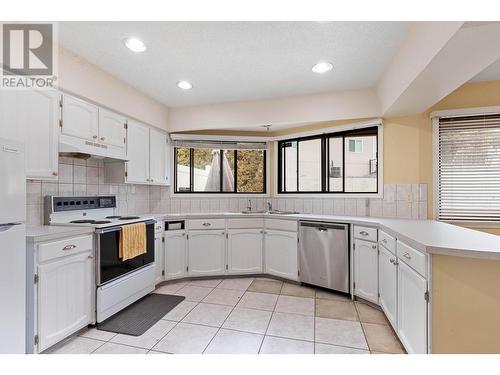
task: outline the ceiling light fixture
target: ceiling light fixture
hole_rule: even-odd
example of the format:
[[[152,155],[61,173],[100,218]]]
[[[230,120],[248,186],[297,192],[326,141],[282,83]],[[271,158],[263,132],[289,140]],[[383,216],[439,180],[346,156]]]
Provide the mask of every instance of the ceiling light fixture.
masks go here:
[[[134,37],[130,37],[130,38],[125,39],[124,43],[126,47],[130,49],[132,51],[137,53],[144,52],[147,48],[145,44],[142,40],[139,39]]]
[[[176,86],[184,90],[188,90],[192,88],[193,86],[190,82],[183,80],[184,81],[179,81]]]
[[[320,74],[325,73],[333,69],[333,65],[331,63],[323,61],[318,63],[312,67],[312,71]]]

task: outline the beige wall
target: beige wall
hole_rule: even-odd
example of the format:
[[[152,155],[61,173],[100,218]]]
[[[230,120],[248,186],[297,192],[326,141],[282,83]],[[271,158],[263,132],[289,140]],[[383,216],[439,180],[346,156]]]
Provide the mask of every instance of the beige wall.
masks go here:
[[[434,353],[500,353],[500,261],[487,260],[445,256],[434,256],[432,264],[433,289],[432,300],[433,336],[432,345]]]
[[[126,115],[140,121],[162,129],[167,130],[168,112],[168,108],[162,104],[138,90],[92,64],[73,53],[59,46],[59,59],[58,84],[60,88],[64,90]]]

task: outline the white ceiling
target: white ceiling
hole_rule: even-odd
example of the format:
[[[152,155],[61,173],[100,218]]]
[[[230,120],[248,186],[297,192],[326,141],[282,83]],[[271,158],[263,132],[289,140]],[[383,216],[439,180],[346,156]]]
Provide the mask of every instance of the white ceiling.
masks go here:
[[[61,22],[59,32],[60,40],[62,45],[117,77],[170,107],[187,106],[272,98],[332,91],[351,90],[373,87],[398,49],[408,30],[408,24],[399,22]],[[123,46],[123,39],[130,36],[140,37],[147,44],[148,50],[141,54],[134,54]],[[320,60],[331,61],[334,66],[334,70],[321,76],[311,72],[311,67]],[[178,80],[189,80],[195,87],[187,92],[176,88]]]
[[[500,60],[497,60],[497,61],[478,74],[473,78],[470,80],[473,82],[485,81],[494,80],[500,80]]]

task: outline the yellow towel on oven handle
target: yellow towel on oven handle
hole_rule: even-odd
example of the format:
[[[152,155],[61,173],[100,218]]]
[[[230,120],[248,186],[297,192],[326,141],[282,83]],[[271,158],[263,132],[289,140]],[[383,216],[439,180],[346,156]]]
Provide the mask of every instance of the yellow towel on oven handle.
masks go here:
[[[119,258],[123,261],[125,261],[146,253],[146,227],[145,223],[136,223],[122,226],[120,233],[119,242]]]

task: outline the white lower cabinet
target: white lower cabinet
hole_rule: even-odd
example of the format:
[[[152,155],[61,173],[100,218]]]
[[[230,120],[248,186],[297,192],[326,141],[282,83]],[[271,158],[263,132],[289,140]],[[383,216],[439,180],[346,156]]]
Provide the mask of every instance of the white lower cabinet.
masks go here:
[[[53,345],[82,328],[93,322],[92,309],[92,291],[94,287],[92,252],[90,251],[64,257],[38,265],[37,273],[39,278],[37,299],[38,303],[37,315],[38,319],[38,351],[41,351]]]
[[[154,250],[155,262],[155,284],[162,282],[164,277],[164,265],[165,263],[163,258],[165,251],[164,253],[163,232],[155,232],[155,238],[154,236],[155,246]]]
[[[277,230],[266,230],[264,235],[265,267],[265,273],[293,280],[298,280],[298,265],[297,242],[297,233]]]
[[[396,327],[397,319],[397,257],[389,251],[383,246],[379,246],[379,257],[378,261],[379,273],[379,304],[393,327]]]
[[[165,273],[165,280],[181,278],[186,276],[186,265],[187,249],[186,232],[183,230],[173,230],[171,231],[166,231],[164,235],[165,243],[164,241],[165,261],[164,269]]]
[[[354,294],[368,301],[378,304],[378,247],[377,243],[358,239],[354,239]]]
[[[233,230],[229,230],[227,238],[228,270],[228,274],[258,273],[262,273],[262,263],[263,231],[260,229],[237,229]]]
[[[197,230],[193,231],[189,231],[188,246],[188,275],[193,276],[204,276],[219,275],[225,273],[225,241],[226,239],[225,232],[221,230]]]
[[[425,297],[427,290],[427,280],[403,262],[399,260],[398,269],[398,287],[397,300],[398,307],[397,332],[403,344],[409,353],[415,353],[420,354],[427,353],[427,301]]]

